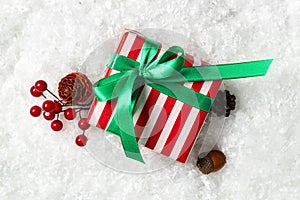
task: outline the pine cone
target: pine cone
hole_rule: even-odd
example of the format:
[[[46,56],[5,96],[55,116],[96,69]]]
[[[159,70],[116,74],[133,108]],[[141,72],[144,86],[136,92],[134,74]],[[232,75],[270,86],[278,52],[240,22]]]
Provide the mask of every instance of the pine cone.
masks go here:
[[[58,93],[60,97],[63,101],[67,103],[71,103],[75,104],[84,103],[91,97],[92,93],[92,85],[91,81],[87,78],[87,76],[79,72],[73,72],[62,78],[59,83],[58,88]]]
[[[236,98],[233,94],[232,96],[228,90],[225,90],[226,94],[226,112],[225,116],[227,117],[229,116],[231,111],[234,110],[235,110],[236,102],[235,103]]]
[[[235,109],[236,104],[235,99],[236,101],[236,98],[233,94],[232,96],[228,90],[224,90],[226,91],[219,91],[215,99],[212,109],[212,111],[218,115],[219,116],[225,115],[227,117],[229,116],[231,111]]]

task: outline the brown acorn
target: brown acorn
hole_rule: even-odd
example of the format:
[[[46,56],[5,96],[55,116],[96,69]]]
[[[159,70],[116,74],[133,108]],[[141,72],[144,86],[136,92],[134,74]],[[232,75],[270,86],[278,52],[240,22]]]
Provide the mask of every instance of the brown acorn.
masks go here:
[[[92,93],[92,84],[90,80],[89,80],[87,76],[79,72],[74,72],[67,75],[60,80],[58,87],[58,92],[60,97],[64,102],[69,103],[77,104],[84,103],[91,97]]]
[[[226,162],[226,158],[223,152],[222,152],[218,150],[211,150],[206,156],[202,158],[198,158],[197,165],[197,166],[202,173],[204,174],[208,174],[212,172],[215,172],[219,170],[224,166]]]

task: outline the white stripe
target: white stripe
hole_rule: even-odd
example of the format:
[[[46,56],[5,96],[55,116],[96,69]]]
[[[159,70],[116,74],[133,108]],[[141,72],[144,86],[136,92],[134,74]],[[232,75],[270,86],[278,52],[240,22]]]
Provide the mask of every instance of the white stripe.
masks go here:
[[[159,118],[160,113],[163,108],[165,102],[168,96],[160,93],[160,94],[157,101],[153,106],[153,109],[150,115],[149,116],[149,120],[148,120],[146,125],[144,128],[139,141],[140,144],[145,145],[152,131],[154,126],[157,122],[158,116]],[[152,109],[151,107],[150,109]]]
[[[126,40],[125,40],[121,50],[120,51],[120,55],[127,56],[130,52],[136,38],[136,34],[134,34],[130,32],[129,32],[127,37]],[[112,75],[117,73],[120,71],[114,70],[112,69],[111,73],[109,74]]]
[[[196,119],[199,112],[200,112],[199,109],[197,109],[193,107],[186,121],[182,130],[179,135],[178,139],[177,139],[173,149],[170,155],[171,158],[176,159],[178,158],[181,151],[187,138],[190,133],[190,131]],[[212,84],[212,81],[205,81],[201,88],[200,93],[207,95]]]
[[[90,119],[89,123],[94,126],[96,126],[98,123],[100,117],[105,106],[106,102],[97,102],[97,104],[96,104],[93,112]]]
[[[132,47],[136,37],[136,34],[129,32],[125,41],[119,54],[125,56],[127,56],[129,53]]]
[[[150,93],[151,89],[151,87],[150,87],[146,85],[145,85],[139,97],[135,106],[135,108],[133,118],[134,125],[136,125],[136,123],[139,117],[140,116],[147,99]]]
[[[108,75],[112,75],[118,73],[120,71],[114,70],[112,69],[110,74]]]
[[[170,114],[165,125],[155,146],[154,151],[158,152],[160,153],[164,147],[165,144],[175,123],[176,120],[184,104],[185,103],[179,102],[181,101],[176,101],[176,103],[174,105],[173,109],[172,109]],[[193,83],[189,82],[185,82],[184,85],[185,87],[190,88],[192,87]]]
[[[184,125],[180,134],[179,135],[175,145],[170,155],[170,157],[176,160],[178,157],[185,142],[195,121],[195,119],[199,112],[199,110],[193,107]]]
[[[128,54],[129,54],[131,50],[132,52],[132,47],[137,36],[136,33],[133,33],[129,32],[127,37],[125,41],[121,51],[120,50],[120,55],[128,56]],[[117,109],[113,109],[112,113],[105,129],[106,130],[109,126],[109,125],[111,122],[115,114],[116,110]],[[112,69],[110,76],[111,75],[118,73],[120,72],[116,70],[114,70]],[[141,52],[140,51],[138,57],[139,58],[141,54]]]
[[[207,95],[212,84],[212,81],[205,81],[202,86],[201,90],[200,91],[201,94]]]
[[[90,123],[92,125],[96,126],[98,123],[100,117],[103,111],[106,104],[106,102],[97,102],[97,105],[96,103],[95,108],[91,116]],[[130,33],[129,32],[124,43],[121,50],[120,49],[120,54],[123,55],[127,56],[128,55],[135,40],[136,36],[136,34]],[[110,74],[111,75],[118,73],[118,71],[116,70],[112,70]],[[111,121],[111,119],[113,115],[111,115],[111,117],[109,121]]]
[[[174,126],[176,120],[184,104],[182,102],[178,101],[176,101],[172,110],[162,131],[158,140],[153,150],[160,153],[164,147],[165,144],[169,136],[171,131]],[[192,82],[185,82],[183,86],[188,87],[186,88],[191,88],[193,84]],[[191,64],[193,64],[192,62]]]
[[[115,115],[116,110],[115,107],[112,111],[112,113],[108,122],[106,125],[106,127],[104,128],[106,131],[109,126],[112,120],[114,115]]]
[[[141,56],[142,52],[141,54],[142,51],[141,50],[143,47],[145,43],[144,43],[141,49],[140,50],[139,54],[136,60],[138,62],[140,62]]]
[[[89,120],[89,124],[93,126],[96,126],[96,123],[95,118],[96,118],[93,113],[95,111],[91,111],[92,107],[94,107],[95,108],[97,104],[97,102],[96,98],[94,97],[92,104],[91,103],[92,106],[89,111],[90,112],[91,112],[90,116],[91,116]],[[95,102],[96,100],[96,103],[93,102]]]
[[[165,45],[163,48],[162,46],[159,52],[159,55],[157,56],[159,56],[163,54],[167,51],[167,47]]]
[[[167,96],[163,94],[160,93],[158,98],[155,104],[153,105],[154,107],[144,128],[140,138],[139,141],[140,144],[145,145],[151,133],[154,126],[157,122],[157,120],[165,102],[167,98]],[[143,97],[140,101],[139,99],[136,106],[138,110],[136,112],[133,117],[134,124],[135,124],[142,113],[140,112],[142,111],[146,101],[152,89],[148,86],[143,87],[146,88],[147,88],[145,92],[145,100]],[[158,56],[163,54],[163,53],[167,50],[162,48],[159,53]],[[144,92],[145,89],[144,88],[142,92]],[[142,105],[137,105],[140,104]]]

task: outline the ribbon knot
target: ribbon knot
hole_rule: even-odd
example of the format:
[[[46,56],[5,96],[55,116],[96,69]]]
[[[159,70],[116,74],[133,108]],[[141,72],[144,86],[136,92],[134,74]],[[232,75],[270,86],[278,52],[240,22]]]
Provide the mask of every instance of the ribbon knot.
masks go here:
[[[273,59],[231,64],[224,64],[212,66],[191,66],[184,69],[185,57],[183,49],[178,46],[173,46],[157,57],[159,51],[160,43],[146,39],[141,52],[140,62],[118,54],[114,54],[111,61],[107,66],[119,71],[119,73],[109,76],[100,80],[94,84],[93,89],[96,97],[98,101],[108,101],[117,98],[116,111],[107,130],[120,136],[121,140],[126,156],[142,162],[144,162],[139,150],[138,144],[136,138],[133,121],[133,111],[140,87],[145,84],[155,89],[164,94],[191,106],[209,113],[213,100],[212,98],[185,87],[178,83],[185,82],[231,79],[265,75]]]
[[[146,65],[142,65],[141,67],[140,65],[138,72],[138,76],[143,79],[144,79],[144,75],[145,76],[147,77],[147,73],[146,75],[147,71],[144,69],[148,66]]]

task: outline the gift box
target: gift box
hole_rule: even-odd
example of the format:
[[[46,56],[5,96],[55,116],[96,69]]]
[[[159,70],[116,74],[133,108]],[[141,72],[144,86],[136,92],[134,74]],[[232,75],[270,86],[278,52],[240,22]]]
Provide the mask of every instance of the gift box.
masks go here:
[[[206,118],[208,113],[186,104],[162,93],[147,85],[145,85],[140,88],[133,110],[133,120],[136,139],[140,144],[157,152],[180,162],[184,163],[187,159]],[[111,122],[115,114],[115,108],[117,99],[110,100],[105,102],[94,99],[88,115],[88,120],[91,125],[95,126],[118,135],[118,132],[110,128]],[[131,31],[126,31],[122,36],[115,52],[117,54],[122,55],[139,62],[141,58],[141,51],[147,38],[137,32]],[[184,86],[211,98],[215,98],[222,81],[216,80],[214,81],[205,81],[189,82],[179,83]],[[193,55],[185,54],[186,58],[184,67],[196,65],[205,65],[206,63],[200,60],[194,61]],[[160,45],[156,58],[162,55],[169,47],[165,45]],[[106,70],[105,78],[119,72],[119,71],[109,68]]]

